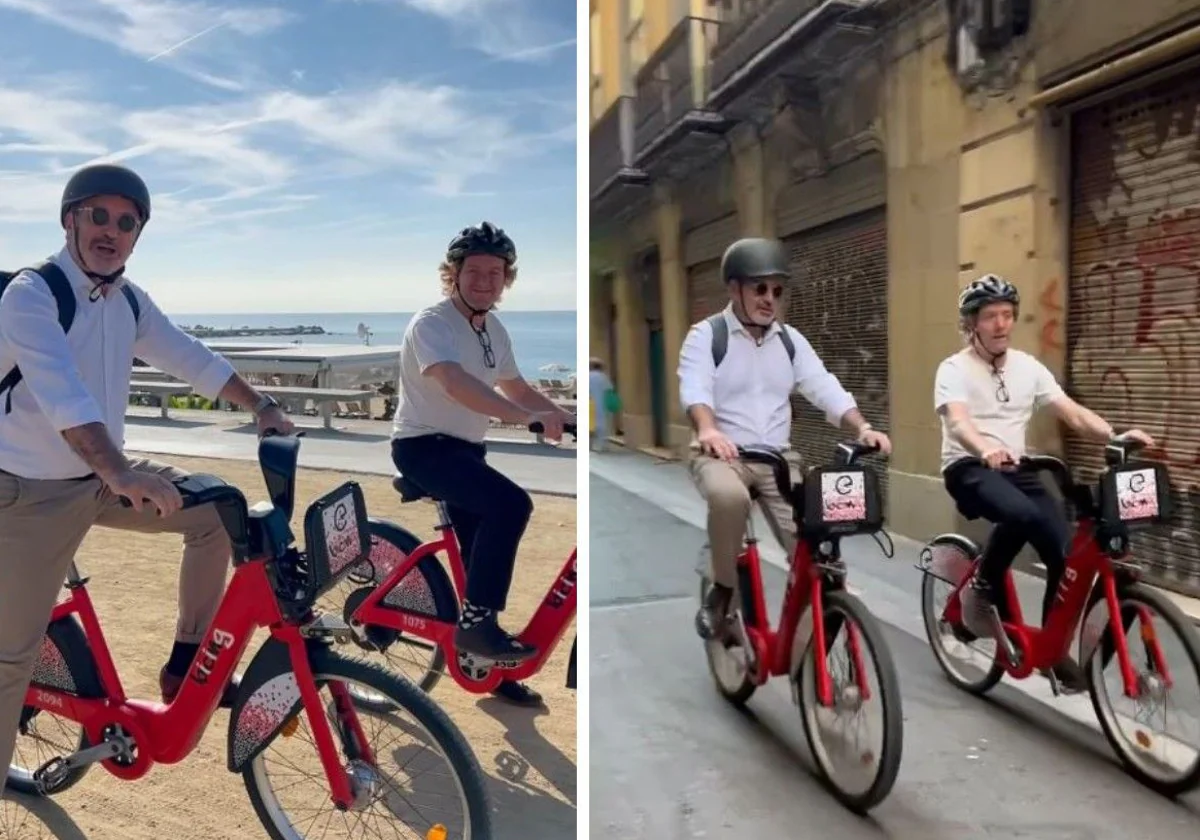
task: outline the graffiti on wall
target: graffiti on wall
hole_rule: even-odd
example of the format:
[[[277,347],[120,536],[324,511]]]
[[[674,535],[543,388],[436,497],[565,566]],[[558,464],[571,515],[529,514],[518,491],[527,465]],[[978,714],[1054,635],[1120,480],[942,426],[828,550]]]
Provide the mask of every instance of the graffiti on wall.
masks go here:
[[[1190,568],[1174,570],[1196,577],[1200,570],[1200,432],[1193,417],[1200,406],[1200,157],[1197,153],[1196,97],[1174,95],[1158,107],[1082,122],[1076,140],[1081,151],[1075,201],[1084,212],[1073,233],[1076,264],[1070,290],[1072,376],[1089,404],[1119,428],[1137,426],[1154,436],[1159,446],[1147,455],[1168,464],[1177,493],[1177,518],[1171,529],[1174,553],[1184,555]]]
[[[1053,277],[1046,286],[1039,300],[1042,322],[1038,345],[1038,354],[1041,359],[1056,358],[1064,350],[1063,337],[1063,307],[1059,300],[1059,280]]]

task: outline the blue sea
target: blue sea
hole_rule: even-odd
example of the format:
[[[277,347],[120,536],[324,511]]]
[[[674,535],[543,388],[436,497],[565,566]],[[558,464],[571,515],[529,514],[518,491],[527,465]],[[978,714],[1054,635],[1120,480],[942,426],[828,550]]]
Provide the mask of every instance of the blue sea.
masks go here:
[[[260,329],[273,327],[318,326],[325,330],[325,335],[240,337],[213,339],[226,343],[300,343],[304,345],[337,344],[361,344],[357,329],[361,322],[371,331],[370,345],[399,345],[405,330],[414,313],[374,313],[216,314],[169,315],[172,321],[183,327],[203,326],[221,329]],[[521,373],[529,380],[551,375],[540,371],[545,365],[562,365],[568,374],[576,370],[577,313],[573,311],[501,312],[497,314],[509,332]]]

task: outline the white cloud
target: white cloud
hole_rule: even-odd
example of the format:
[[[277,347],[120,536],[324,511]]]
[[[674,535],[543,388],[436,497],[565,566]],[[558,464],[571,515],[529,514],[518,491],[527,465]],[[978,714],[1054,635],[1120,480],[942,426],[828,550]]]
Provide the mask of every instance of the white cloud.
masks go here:
[[[220,51],[208,43],[204,51],[189,50],[189,44],[202,34],[213,33],[214,40],[226,31],[249,37],[259,36],[279,28],[294,18],[281,8],[227,8],[196,0],[0,0],[0,7],[24,12],[88,38],[111,44],[132,55],[172,67],[195,79],[225,90],[240,90],[244,85],[238,79],[219,74],[212,65],[219,64]]]
[[[537,157],[550,146],[574,143],[574,131],[540,130],[515,111],[500,115],[475,107],[466,93],[447,86],[427,87],[393,81],[374,88],[342,90],[323,96],[276,92],[215,104],[122,111],[65,93],[42,93],[40,80],[30,80],[28,89],[0,86],[0,162],[7,146],[64,156],[46,160],[32,172],[0,172],[0,221],[44,221],[51,212],[68,172],[89,161],[125,161],[143,173],[156,197],[155,220],[169,228],[293,212],[313,202],[325,181],[361,176],[402,177],[439,196],[479,195],[489,189],[485,181],[515,161]],[[73,128],[88,125],[87,139]]]
[[[498,60],[538,62],[551,53],[575,44],[573,32],[549,25],[536,14],[534,0],[370,0],[374,2],[397,3],[418,11],[442,18],[461,36],[469,40],[473,48]]]

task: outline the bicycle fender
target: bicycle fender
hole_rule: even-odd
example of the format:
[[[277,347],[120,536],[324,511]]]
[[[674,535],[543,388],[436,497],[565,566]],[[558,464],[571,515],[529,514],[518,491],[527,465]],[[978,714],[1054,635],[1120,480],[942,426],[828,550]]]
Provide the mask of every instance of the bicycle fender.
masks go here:
[[[293,671],[288,646],[272,637],[260,648],[243,676],[239,693],[232,710],[228,735],[228,767],[231,772],[241,773],[254,758],[271,743],[286,723],[303,705],[296,676]]]
[[[946,533],[938,535],[928,542],[922,551],[922,570],[931,575],[953,586],[957,586],[968,573],[974,560],[981,552],[980,547],[971,539],[960,534]],[[938,546],[956,550],[935,551]]]
[[[98,670],[84,631],[76,618],[71,614],[50,622],[38,652],[31,680],[31,685],[70,693],[82,698],[97,699],[104,696]]]

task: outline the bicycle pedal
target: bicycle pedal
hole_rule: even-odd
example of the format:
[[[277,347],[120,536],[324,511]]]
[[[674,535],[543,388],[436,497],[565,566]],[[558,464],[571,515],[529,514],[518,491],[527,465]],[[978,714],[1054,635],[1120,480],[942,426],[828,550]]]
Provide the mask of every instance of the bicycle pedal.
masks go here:
[[[57,756],[47,761],[32,774],[35,784],[42,795],[49,795],[55,792],[66,780],[72,771],[97,762],[130,755],[130,742],[123,735],[98,745],[90,747],[67,756]]]

